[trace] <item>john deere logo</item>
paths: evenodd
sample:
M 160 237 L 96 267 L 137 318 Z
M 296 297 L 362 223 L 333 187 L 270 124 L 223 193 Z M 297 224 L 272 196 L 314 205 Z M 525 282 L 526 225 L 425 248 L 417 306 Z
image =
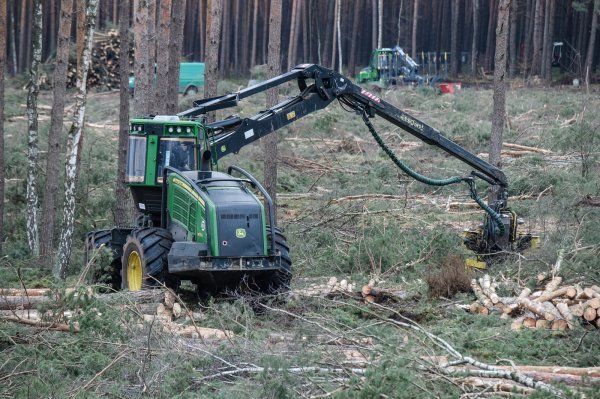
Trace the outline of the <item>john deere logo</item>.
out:
M 236 237 L 241 239 L 246 237 L 246 230 L 242 228 L 238 228 L 237 230 L 236 228 Z

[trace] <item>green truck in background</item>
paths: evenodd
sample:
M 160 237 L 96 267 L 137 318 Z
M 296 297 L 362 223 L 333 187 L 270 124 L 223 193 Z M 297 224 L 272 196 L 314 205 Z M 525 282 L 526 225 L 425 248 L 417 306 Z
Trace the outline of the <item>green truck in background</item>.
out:
M 204 85 L 204 80 L 205 64 L 198 62 L 180 63 L 180 72 L 178 92 L 187 95 L 196 95 Z M 131 94 L 133 95 L 135 84 L 135 76 L 129 76 L 129 89 Z

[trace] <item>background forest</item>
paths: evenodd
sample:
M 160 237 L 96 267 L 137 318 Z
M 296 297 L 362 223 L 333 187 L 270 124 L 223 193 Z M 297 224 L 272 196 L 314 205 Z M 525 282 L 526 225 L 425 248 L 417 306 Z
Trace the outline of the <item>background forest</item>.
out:
M 449 57 L 448 62 L 456 61 L 460 72 L 470 72 L 473 65 L 486 71 L 494 69 L 495 33 L 499 0 L 484 1 L 480 0 L 341 0 L 340 15 L 336 12 L 336 1 L 298 0 L 282 0 L 281 39 L 282 44 L 281 59 L 282 69 L 286 70 L 300 63 L 316 63 L 338 70 L 340 62 L 340 47 L 343 70 L 352 75 L 367 63 L 373 48 L 400 45 L 421 64 L 423 53 L 438 53 L 437 62 L 442 62 L 444 53 L 460 55 Z M 596 36 L 598 3 L 593 1 L 555 0 L 512 0 L 508 62 L 511 76 L 545 75 L 543 59 L 550 58 L 553 42 L 562 42 L 562 62 L 565 68 L 580 76 L 584 75 L 586 65 L 593 73 L 600 57 Z M 219 72 L 222 77 L 247 77 L 253 65 L 267 64 L 270 0 L 223 0 L 219 58 Z M 7 41 L 8 45 L 7 71 L 13 75 L 26 71 L 32 57 L 31 46 L 33 0 L 7 0 L 9 8 Z M 175 9 L 184 9 L 182 58 L 189 61 L 203 61 L 206 49 L 207 29 L 207 0 L 172 0 Z M 43 0 L 43 35 L 42 60 L 50 61 L 56 51 L 60 0 Z M 98 9 L 96 27 L 100 32 L 115 27 L 119 21 L 119 0 L 100 0 Z M 147 1 L 151 21 L 154 16 L 155 28 L 159 27 L 159 1 Z M 340 35 L 338 39 L 335 21 L 340 18 Z

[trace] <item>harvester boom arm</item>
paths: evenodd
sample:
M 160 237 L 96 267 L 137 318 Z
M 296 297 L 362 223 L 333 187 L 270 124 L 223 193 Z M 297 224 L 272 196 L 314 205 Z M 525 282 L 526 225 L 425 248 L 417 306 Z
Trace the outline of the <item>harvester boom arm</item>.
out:
M 245 146 L 272 132 L 293 122 L 302 117 L 326 107 L 335 99 L 360 114 L 365 114 L 371 117 L 377 115 L 428 144 L 436 146 L 476 169 L 472 174 L 494 185 L 500 185 L 504 192 L 508 183 L 502 171 L 443 136 L 438 130 L 415 118 L 366 90 L 354 84 L 347 78 L 329 69 L 313 64 L 304 64 L 296 67 L 289 72 L 238 92 L 210 99 L 196 101 L 193 108 L 179 114 L 180 117 L 194 117 L 215 110 L 236 106 L 240 100 L 294 80 L 298 82 L 299 94 L 253 116 L 245 118 L 231 117 L 221 121 L 207 124 L 212 159 L 217 160 L 230 153 L 236 153 Z

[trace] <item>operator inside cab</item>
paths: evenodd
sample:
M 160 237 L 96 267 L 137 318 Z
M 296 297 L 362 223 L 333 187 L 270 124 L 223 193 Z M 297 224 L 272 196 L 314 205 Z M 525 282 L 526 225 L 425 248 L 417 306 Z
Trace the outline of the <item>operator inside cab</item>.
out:
M 163 168 L 167 165 L 182 171 L 196 170 L 195 143 L 194 138 L 170 137 L 162 137 L 160 141 L 158 159 L 157 165 L 158 169 L 157 171 L 158 181 L 162 183 L 162 178 Z

